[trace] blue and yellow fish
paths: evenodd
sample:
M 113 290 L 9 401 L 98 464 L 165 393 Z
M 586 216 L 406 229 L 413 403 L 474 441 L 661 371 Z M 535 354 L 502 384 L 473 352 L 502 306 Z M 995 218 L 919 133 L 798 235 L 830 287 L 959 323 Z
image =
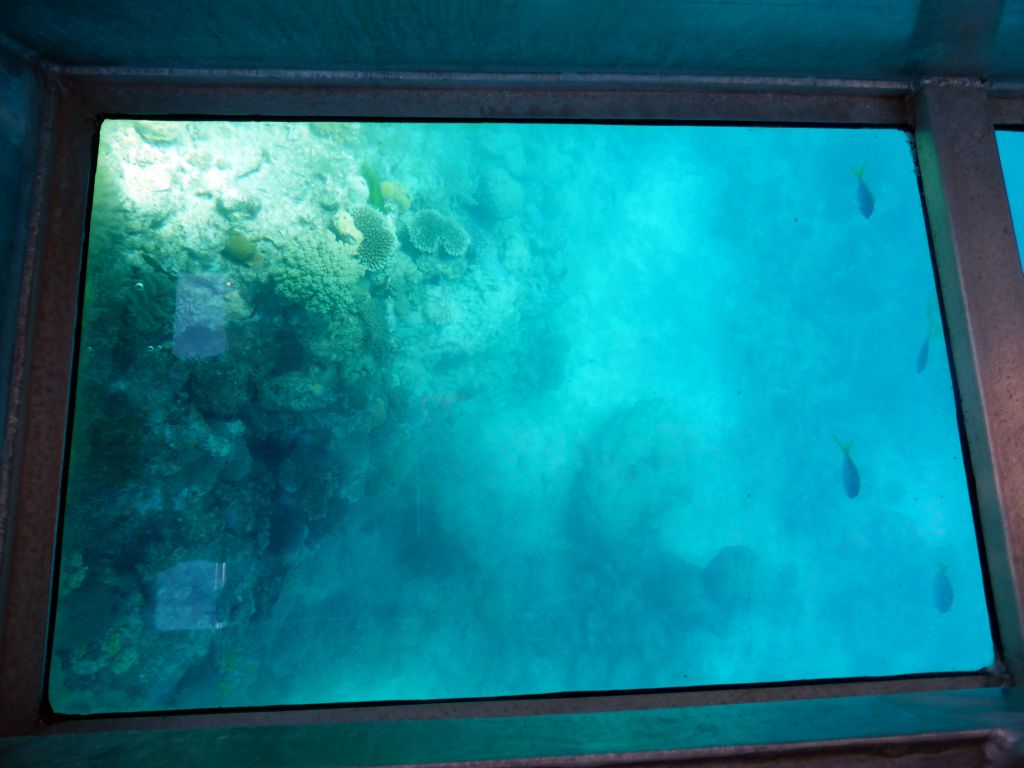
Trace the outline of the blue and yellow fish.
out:
M 848 498 L 853 499 L 858 495 L 860 487 L 860 480 L 859 473 L 853 461 L 850 456 L 850 450 L 854 441 L 843 444 L 833 433 L 833 438 L 843 453 L 842 476 L 843 486 Z
M 873 212 L 875 203 L 873 195 L 864 180 L 864 175 L 867 165 L 863 165 L 858 168 L 850 168 L 851 171 L 857 179 L 857 187 L 856 192 L 858 205 L 860 212 L 865 219 L 869 218 Z

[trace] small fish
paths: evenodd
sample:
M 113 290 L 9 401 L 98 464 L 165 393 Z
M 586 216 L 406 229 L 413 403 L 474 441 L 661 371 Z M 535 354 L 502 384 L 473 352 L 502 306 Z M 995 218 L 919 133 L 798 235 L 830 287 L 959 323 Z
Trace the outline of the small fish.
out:
M 928 362 L 930 341 L 930 336 L 926 336 L 919 348 L 916 360 L 916 372 L 919 373 L 923 372 L 926 367 Z
M 857 199 L 859 210 L 865 219 L 870 217 L 874 209 L 874 196 L 866 184 L 863 177 L 867 166 L 863 165 L 859 168 L 850 168 L 851 171 L 857 179 Z
M 930 314 L 928 316 L 928 331 L 918 350 L 916 362 L 916 369 L 917 373 L 923 372 L 927 365 L 929 357 L 929 349 L 931 339 L 939 337 L 939 329 Z
M 852 499 L 858 495 L 860 487 L 860 480 L 859 473 L 855 465 L 850 456 L 850 450 L 854 441 L 844 444 L 833 434 L 833 437 L 838 447 L 842 450 L 844 455 L 842 467 L 842 477 L 844 489 L 848 497 Z
M 943 563 L 939 563 L 934 582 L 934 604 L 936 609 L 942 613 L 946 613 L 951 609 L 954 599 L 954 593 L 952 585 L 947 574 L 948 566 Z

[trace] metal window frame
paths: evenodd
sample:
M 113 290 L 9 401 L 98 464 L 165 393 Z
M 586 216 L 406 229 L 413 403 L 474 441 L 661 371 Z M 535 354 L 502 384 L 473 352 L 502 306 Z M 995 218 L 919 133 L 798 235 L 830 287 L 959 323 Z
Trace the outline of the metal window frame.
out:
M 14 525 L 3 565 L 10 573 L 0 632 L 0 745 L 0 759 L 13 766 L 147 754 L 154 765 L 191 755 L 195 765 L 322 765 L 326 758 L 340 765 L 482 762 L 488 765 L 718 761 L 830 759 L 829 755 L 893 755 L 894 744 L 931 755 L 931 764 L 1012 764 L 1024 729 L 1024 693 L 1013 684 L 1024 676 L 1024 395 L 1024 284 L 994 137 L 993 120 L 1024 123 L 1024 99 L 1015 91 L 991 92 L 979 81 L 873 82 L 671 77 L 511 76 L 294 72 L 141 71 L 68 68 L 50 71 L 24 273 L 4 457 L 15 472 L 5 480 L 0 512 Z M 374 706 L 289 708 L 44 720 L 44 674 L 71 362 L 95 128 L 103 116 L 297 117 L 604 120 L 891 126 L 914 130 L 926 210 L 966 435 L 1000 648 L 998 666 L 984 674 L 721 688 L 687 691 Z

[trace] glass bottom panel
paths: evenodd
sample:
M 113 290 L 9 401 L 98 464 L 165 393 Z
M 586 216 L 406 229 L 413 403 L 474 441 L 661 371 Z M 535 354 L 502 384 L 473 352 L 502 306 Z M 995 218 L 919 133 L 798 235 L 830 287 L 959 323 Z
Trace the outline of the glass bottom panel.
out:
M 491 696 L 975 670 L 992 662 L 993 654 L 950 379 L 912 155 L 898 131 L 659 126 L 440 124 L 170 123 L 107 121 L 103 127 L 90 238 L 50 692 L 53 708 L 65 713 Z

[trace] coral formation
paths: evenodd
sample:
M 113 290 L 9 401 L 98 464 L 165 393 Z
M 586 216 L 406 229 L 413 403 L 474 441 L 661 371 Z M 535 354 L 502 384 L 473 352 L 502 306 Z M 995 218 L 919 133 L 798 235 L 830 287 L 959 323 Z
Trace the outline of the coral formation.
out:
M 257 388 L 258 401 L 263 408 L 280 411 L 301 412 L 325 408 L 337 399 L 337 393 L 329 372 L 314 367 L 308 370 L 291 372 L 259 382 Z
M 340 242 L 349 247 L 352 253 L 356 252 L 364 239 L 364 235 L 357 227 L 352 215 L 348 211 L 340 210 L 331 220 L 330 228 Z
M 379 271 L 385 268 L 390 261 L 391 256 L 397 245 L 397 239 L 387 218 L 371 206 L 358 206 L 350 212 L 358 230 L 362 233 L 363 238 L 356 252 L 357 257 L 369 271 Z
M 499 168 L 491 171 L 484 178 L 480 192 L 480 203 L 495 217 L 501 219 L 511 218 L 521 213 L 526 198 L 521 184 L 503 169 Z
M 229 234 L 222 252 L 227 259 L 238 264 L 250 266 L 256 262 L 257 256 L 257 249 L 255 243 L 245 235 L 239 232 L 233 231 Z
M 310 132 L 313 136 L 322 138 L 341 143 L 353 141 L 359 132 L 359 123 L 331 122 L 312 122 L 308 123 Z
M 332 211 L 337 210 L 341 203 L 341 194 L 339 190 L 327 187 L 318 191 L 315 196 L 315 200 L 318 205 L 325 210 Z
M 91 228 L 76 412 L 51 690 L 69 712 L 153 709 L 184 704 L 235 705 L 248 700 L 246 685 L 264 685 L 257 649 L 244 645 L 250 616 L 271 616 L 293 573 L 336 527 L 349 525 L 407 483 L 410 429 L 439 428 L 445 405 L 462 398 L 467 370 L 484 386 L 503 387 L 496 373 L 521 341 L 520 312 L 531 309 L 519 282 L 544 278 L 533 258 L 507 259 L 516 222 L 486 222 L 495 215 L 444 183 L 436 161 L 408 141 L 398 155 L 385 126 L 185 123 L 171 127 L 112 121 L 103 131 Z M 177 585 L 193 587 L 190 575 L 211 570 L 227 575 L 215 603 L 159 613 L 161 572 Z M 472 168 L 466 189 L 476 191 L 477 166 L 453 155 L 453 165 Z M 401 163 L 404 183 L 382 179 Z
M 459 308 L 448 292 L 444 291 L 440 286 L 427 286 L 426 299 L 423 305 L 423 316 L 431 323 L 438 326 L 450 326 L 459 318 Z
M 416 249 L 425 253 L 434 254 L 441 250 L 450 257 L 463 257 L 470 247 L 470 238 L 464 229 L 455 221 L 435 210 L 425 210 L 416 214 L 408 223 L 408 230 L 411 242 Z
M 384 205 L 384 197 L 381 188 L 381 183 L 379 175 L 375 169 L 368 163 L 364 162 L 360 168 L 360 172 L 366 183 L 368 188 L 368 204 L 378 209 L 383 209 Z
M 87 575 L 88 568 L 85 564 L 81 551 L 73 550 L 62 559 L 59 586 L 60 594 L 62 598 L 81 587 Z
M 339 245 L 322 242 L 308 249 L 297 249 L 287 252 L 274 273 L 274 284 L 280 295 L 292 302 L 300 304 L 312 313 L 323 315 L 330 315 L 346 311 L 352 306 L 354 289 L 365 270 L 362 264 L 347 253 Z
M 358 302 L 357 311 L 366 329 L 368 346 L 376 358 L 380 358 L 387 350 L 387 325 L 385 315 L 379 301 L 367 295 Z
M 216 205 L 218 212 L 231 222 L 254 219 L 259 213 L 262 207 L 261 201 L 256 197 L 244 194 L 235 189 L 230 189 L 223 192 L 217 201 Z
M 235 366 L 222 359 L 213 359 L 192 367 L 188 381 L 188 390 L 193 401 L 204 416 L 221 417 L 231 417 L 243 413 L 249 406 L 251 398 L 248 377 Z
M 410 207 L 411 202 L 407 191 L 401 184 L 391 181 L 385 181 L 380 184 L 380 194 L 384 201 L 386 206 L 395 208 L 400 211 L 407 211 Z
M 172 121 L 164 121 L 138 120 L 133 123 L 134 130 L 147 143 L 155 145 L 174 144 L 183 140 L 187 134 L 183 123 Z

